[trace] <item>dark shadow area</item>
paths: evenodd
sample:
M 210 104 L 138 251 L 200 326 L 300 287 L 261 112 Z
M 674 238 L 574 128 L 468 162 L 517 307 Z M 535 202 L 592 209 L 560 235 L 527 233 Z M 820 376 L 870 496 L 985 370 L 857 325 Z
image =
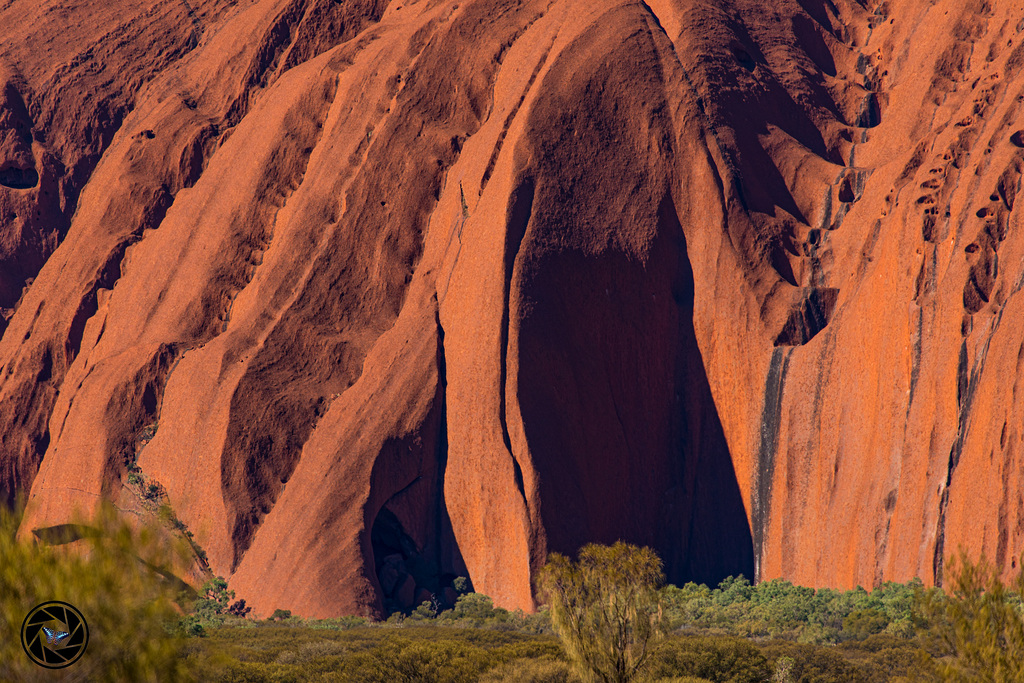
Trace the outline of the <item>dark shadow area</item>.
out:
M 657 211 L 658 230 L 646 263 L 613 249 L 590 255 L 573 249 L 546 253 L 535 263 L 529 280 L 520 282 L 526 302 L 520 326 L 518 399 L 540 484 L 541 508 L 550 551 L 572 555 L 586 542 L 611 543 L 620 540 L 654 548 L 664 561 L 668 581 L 680 585 L 690 580 L 715 585 L 728 575 L 754 576 L 753 547 L 749 524 L 693 327 L 694 282 L 683 233 L 671 198 L 666 196 Z
M 70 523 L 38 528 L 32 530 L 33 535 L 39 540 L 48 545 L 63 545 L 87 538 L 95 538 L 100 536 L 99 531 L 86 525 Z
M 409 613 L 423 602 L 435 602 L 440 609 L 448 609 L 454 606 L 456 595 L 451 586 L 456 576 L 466 576 L 466 569 L 460 566 L 461 558 L 455 562 L 444 562 L 444 546 L 455 547 L 453 535 L 448 522 L 447 535 L 440 537 L 429 537 L 421 547 L 407 532 L 399 519 L 388 507 L 384 507 L 378 514 L 371 531 L 371 541 L 374 560 L 374 573 L 380 585 L 384 614 L 389 615 L 395 612 Z M 429 515 L 431 511 L 422 510 L 421 512 Z
M 799 346 L 807 343 L 828 325 L 834 311 L 839 292 L 837 288 L 816 287 L 804 288 L 804 296 L 794 307 L 774 343 L 775 346 Z
M 815 22 L 805 16 L 798 14 L 792 18 L 793 34 L 804 51 L 812 60 L 818 69 L 829 76 L 837 76 L 837 71 L 833 56 L 825 40 Z

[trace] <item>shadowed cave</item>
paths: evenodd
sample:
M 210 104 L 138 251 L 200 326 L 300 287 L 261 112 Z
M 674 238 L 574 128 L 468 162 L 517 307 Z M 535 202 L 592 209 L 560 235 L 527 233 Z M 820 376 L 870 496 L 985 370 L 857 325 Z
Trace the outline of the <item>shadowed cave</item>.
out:
M 390 496 L 375 515 L 370 534 L 370 557 L 366 558 L 367 566 L 372 568 L 384 617 L 398 611 L 408 613 L 425 601 L 434 601 L 441 610 L 453 607 L 457 597 L 451 585 L 456 577 L 469 575 L 454 535 L 443 494 L 448 445 L 443 393 L 446 385 L 442 330 L 440 334 L 438 354 L 439 383 L 435 411 L 428 417 L 425 432 L 428 436 L 423 454 L 431 453 L 421 461 L 416 478 L 407 486 Z
M 450 533 L 445 537 L 428 539 L 424 545 L 418 544 L 406 531 L 401 521 L 386 505 L 377 515 L 371 531 L 371 539 L 374 561 L 374 570 L 381 589 L 381 596 L 385 616 L 397 611 L 407 613 L 423 602 L 435 598 L 442 609 L 454 607 L 455 595 L 451 588 L 452 582 L 457 576 L 467 574 L 456 551 L 451 561 L 444 561 L 444 546 L 455 549 L 454 540 Z

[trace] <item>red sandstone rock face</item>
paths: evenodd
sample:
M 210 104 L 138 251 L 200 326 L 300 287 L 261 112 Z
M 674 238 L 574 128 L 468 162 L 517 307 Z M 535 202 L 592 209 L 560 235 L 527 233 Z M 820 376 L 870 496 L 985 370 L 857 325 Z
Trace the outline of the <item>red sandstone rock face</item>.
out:
M 402 608 L 464 574 L 501 606 L 532 609 L 531 578 L 548 553 L 621 538 L 657 548 L 672 580 L 712 581 L 737 572 L 842 588 L 917 577 L 941 583 L 943 560 L 962 546 L 1010 571 L 1024 548 L 1021 359 L 1024 355 L 1024 237 L 1019 192 L 1024 160 L 1024 11 L 1019 2 L 755 0 L 584 1 L 178 0 L 92 4 L 13 0 L 0 16 L 0 488 L 30 495 L 23 534 L 54 525 L 103 498 L 130 503 L 126 463 L 135 458 L 209 554 L 210 563 L 261 616 L 281 607 L 311 617 Z

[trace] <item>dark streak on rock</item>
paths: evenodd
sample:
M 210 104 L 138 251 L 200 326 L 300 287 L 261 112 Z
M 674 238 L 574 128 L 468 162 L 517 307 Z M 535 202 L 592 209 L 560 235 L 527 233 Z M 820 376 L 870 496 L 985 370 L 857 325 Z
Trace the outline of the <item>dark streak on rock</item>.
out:
M 760 439 L 757 456 L 757 468 L 754 474 L 752 497 L 752 529 L 755 558 L 755 576 L 760 578 L 762 567 L 763 548 L 770 520 L 771 499 L 782 407 L 785 379 L 788 369 L 790 352 L 785 349 L 776 347 L 773 352 L 765 385 L 763 407 L 760 428 Z
M 910 412 L 914 399 L 917 385 L 919 380 L 922 351 L 923 323 L 924 311 L 919 309 L 917 312 L 916 326 L 912 342 L 912 362 L 910 382 L 906 412 L 906 421 L 909 425 Z

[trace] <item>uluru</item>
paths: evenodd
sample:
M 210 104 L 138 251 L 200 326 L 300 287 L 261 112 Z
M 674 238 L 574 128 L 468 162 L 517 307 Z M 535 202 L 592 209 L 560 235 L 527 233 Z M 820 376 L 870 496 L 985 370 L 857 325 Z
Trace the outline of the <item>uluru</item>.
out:
M 550 553 L 621 540 L 657 550 L 669 581 L 714 583 L 731 574 L 842 589 L 913 579 L 942 586 L 945 565 L 961 548 L 1010 575 L 1024 550 L 1024 96 L 1024 3 L 1016 0 L 6 0 L 0 11 L 0 498 L 26 503 L 19 534 L 38 538 L 107 500 L 130 516 L 141 490 L 160 497 L 203 551 L 203 561 L 262 617 L 280 608 L 308 617 L 385 616 L 389 607 L 409 608 L 462 576 L 504 608 L 535 610 L 534 578 Z

